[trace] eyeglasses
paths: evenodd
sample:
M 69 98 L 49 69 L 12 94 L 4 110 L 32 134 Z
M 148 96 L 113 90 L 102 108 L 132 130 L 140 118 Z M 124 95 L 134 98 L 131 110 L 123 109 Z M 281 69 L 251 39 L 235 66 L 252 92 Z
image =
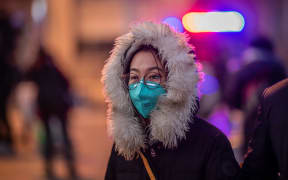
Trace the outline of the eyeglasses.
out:
M 157 84 L 161 84 L 163 83 L 165 79 L 164 75 L 159 72 L 150 72 L 145 75 L 144 76 L 143 78 L 139 77 L 140 76 L 133 72 L 131 73 L 126 74 L 128 75 L 124 75 L 125 81 L 126 82 L 128 82 L 129 88 L 129 89 L 133 89 L 137 87 L 143 79 L 144 86 L 145 85 L 147 86 L 145 87 L 151 88 L 153 89 L 158 87 L 158 85 Z M 156 84 L 154 83 L 158 83 Z

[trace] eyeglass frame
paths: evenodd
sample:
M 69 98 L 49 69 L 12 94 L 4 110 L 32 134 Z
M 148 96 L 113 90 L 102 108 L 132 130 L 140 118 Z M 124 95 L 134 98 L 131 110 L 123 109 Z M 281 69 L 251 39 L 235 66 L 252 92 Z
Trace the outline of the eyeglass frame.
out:
M 146 78 L 146 76 L 152 75 L 156 73 L 157 72 L 148 72 L 148 73 L 143 76 L 143 77 L 138 79 L 137 81 L 130 83 L 129 84 L 130 78 L 131 73 L 129 73 L 122 75 L 122 79 L 124 80 L 125 88 L 130 89 L 129 85 L 130 86 L 132 84 L 138 84 L 134 87 L 136 88 L 141 82 L 142 80 L 144 84 L 144 85 L 149 88 L 153 87 L 151 85 L 152 83 L 156 83 L 162 85 L 163 85 L 163 83 L 166 78 L 166 77 L 162 77 L 161 73 L 159 72 L 160 77 L 160 81 L 159 82 L 157 81 L 149 80 L 145 80 Z M 167 72 L 162 70 L 163 69 L 158 68 L 158 71 L 162 71 L 164 74 L 164 76 L 166 76 Z M 150 82 L 153 82 L 149 85 L 151 86 L 146 86 L 148 85 L 146 84 Z

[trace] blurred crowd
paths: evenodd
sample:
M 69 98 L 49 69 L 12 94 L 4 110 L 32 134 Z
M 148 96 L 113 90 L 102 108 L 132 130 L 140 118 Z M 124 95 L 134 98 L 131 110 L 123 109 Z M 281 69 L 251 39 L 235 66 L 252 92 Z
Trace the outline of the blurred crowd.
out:
M 61 71 L 55 64 L 53 56 L 49 54 L 41 43 L 37 41 L 38 45 L 34 47 L 33 51 L 28 52 L 30 56 L 29 64 L 27 64 L 16 63 L 23 59 L 23 50 L 29 50 L 25 45 L 20 43 L 24 33 L 25 24 L 14 24 L 10 15 L 4 11 L 0 13 L 0 42 L 1 74 L 0 95 L 1 99 L 0 128 L 0 156 L 13 156 L 17 153 L 14 144 L 13 130 L 11 124 L 10 116 L 8 114 L 9 103 L 16 103 L 23 113 L 23 127 L 21 135 L 23 141 L 29 141 L 29 136 L 32 136 L 32 129 L 33 123 L 38 119 L 41 125 L 41 129 L 37 134 L 39 137 L 39 148 L 43 156 L 45 164 L 45 170 L 46 176 L 50 179 L 56 177 L 53 170 L 53 161 L 57 153 L 62 153 L 67 163 L 68 172 L 71 179 L 76 179 L 77 175 L 73 148 L 68 128 L 69 126 L 69 120 L 67 116 L 70 109 L 73 104 L 70 89 L 70 84 L 67 79 Z
M 212 80 L 211 79 L 211 69 L 206 76 L 207 83 L 204 79 L 203 88 L 204 93 L 208 86 L 213 86 L 217 85 L 217 91 L 214 91 L 203 97 L 201 103 L 203 109 L 198 115 L 205 117 L 213 124 L 224 132 L 229 137 L 234 149 L 236 159 L 240 162 L 243 162 L 244 154 L 247 153 L 249 141 L 253 135 L 256 127 L 257 127 L 257 118 L 258 108 L 262 94 L 265 89 L 282 80 L 287 76 L 286 70 L 282 60 L 276 55 L 273 42 L 267 37 L 260 35 L 251 40 L 251 41 L 243 51 L 242 56 L 238 59 L 228 59 L 224 65 L 220 65 L 222 72 L 219 77 L 216 72 Z M 214 66 L 213 71 L 217 71 Z

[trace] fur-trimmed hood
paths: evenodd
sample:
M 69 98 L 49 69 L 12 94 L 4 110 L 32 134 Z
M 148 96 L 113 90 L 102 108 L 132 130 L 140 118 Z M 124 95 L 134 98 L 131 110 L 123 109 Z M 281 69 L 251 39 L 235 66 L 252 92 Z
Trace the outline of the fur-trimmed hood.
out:
M 191 116 L 196 112 L 198 108 L 197 95 L 198 91 L 197 86 L 199 79 L 199 73 L 195 61 L 195 55 L 192 47 L 188 44 L 185 36 L 172 30 L 168 25 L 149 22 L 145 22 L 133 26 L 129 33 L 123 35 L 116 39 L 114 48 L 102 71 L 102 81 L 104 85 L 105 94 L 108 105 L 108 117 L 109 133 L 114 138 L 116 150 L 127 159 L 132 159 L 137 151 L 141 148 L 145 148 L 146 139 L 144 129 L 142 124 L 135 114 L 129 95 L 123 84 L 122 76 L 124 69 L 123 65 L 130 55 L 141 45 L 150 45 L 157 49 L 162 58 L 161 62 L 166 61 L 166 68 L 168 71 L 166 86 L 167 94 L 159 98 L 156 107 L 150 115 L 150 132 L 149 143 L 159 141 L 167 148 L 175 148 L 181 139 L 185 139 L 186 132 L 189 130 L 189 124 L 192 120 Z

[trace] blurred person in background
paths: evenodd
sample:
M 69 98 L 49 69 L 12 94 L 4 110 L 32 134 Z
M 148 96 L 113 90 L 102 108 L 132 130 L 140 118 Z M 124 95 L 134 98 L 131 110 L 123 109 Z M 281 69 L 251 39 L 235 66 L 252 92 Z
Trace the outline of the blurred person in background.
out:
M 198 91 L 199 71 L 195 61 L 195 55 L 192 47 L 188 45 L 187 40 L 182 34 L 174 32 L 168 25 L 149 22 L 143 22 L 133 27 L 130 32 L 116 39 L 116 43 L 111 55 L 104 67 L 102 80 L 104 84 L 107 101 L 109 103 L 108 116 L 110 132 L 114 139 L 114 143 L 106 172 L 105 180 L 120 179 L 178 179 L 227 180 L 237 175 L 239 167 L 234 157 L 230 143 L 224 134 L 218 129 L 196 116 L 199 106 Z
M 46 51 L 41 45 L 36 60 L 27 75 L 28 80 L 32 80 L 36 85 L 38 90 L 37 103 L 37 109 L 39 116 L 42 121 L 44 133 L 44 143 L 43 153 L 45 161 L 45 168 L 46 176 L 50 179 L 57 178 L 53 170 L 53 161 L 58 153 L 59 149 L 63 151 L 66 161 L 69 175 L 71 179 L 77 179 L 78 177 L 76 170 L 74 153 L 70 136 L 69 131 L 69 122 L 68 113 L 72 105 L 72 97 L 70 91 L 70 86 L 68 81 L 61 71 L 57 67 L 54 62 L 54 59 Z M 57 148 L 59 144 L 60 140 L 60 148 Z
M 268 88 L 264 91 L 258 111 L 258 115 L 257 122 L 258 125 L 252 139 L 249 144 L 249 148 L 243 165 L 239 179 L 244 180 L 288 180 L 288 118 L 288 113 L 287 109 L 288 105 L 288 79 L 285 79 Z
M 273 44 L 267 37 L 260 36 L 251 41 L 250 46 L 244 51 L 243 56 L 243 61 L 244 65 L 235 73 L 227 84 L 226 99 L 231 111 L 231 119 L 232 121 L 240 118 L 243 124 L 244 134 L 243 140 L 244 140 L 242 149 L 240 147 L 240 153 L 243 161 L 243 155 L 247 150 L 248 142 L 252 135 L 255 129 L 257 116 L 257 108 L 262 93 L 264 89 L 281 80 L 286 77 L 285 69 L 275 54 Z
M 0 83 L 0 155 L 10 155 L 14 154 L 13 143 L 13 135 L 7 111 L 7 105 L 12 93 L 20 79 L 20 73 L 15 63 L 15 52 L 18 36 L 21 32 L 21 28 L 13 26 L 13 25 L 8 14 L 7 15 L 4 11 L 0 11 L 0 76 L 1 74 Z

